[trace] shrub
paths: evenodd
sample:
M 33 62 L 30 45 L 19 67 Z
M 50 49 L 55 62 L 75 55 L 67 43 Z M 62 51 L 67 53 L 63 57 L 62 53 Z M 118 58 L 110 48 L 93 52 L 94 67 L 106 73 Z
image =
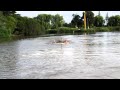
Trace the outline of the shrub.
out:
M 57 30 L 55 29 L 50 29 L 45 32 L 48 34 L 57 34 Z

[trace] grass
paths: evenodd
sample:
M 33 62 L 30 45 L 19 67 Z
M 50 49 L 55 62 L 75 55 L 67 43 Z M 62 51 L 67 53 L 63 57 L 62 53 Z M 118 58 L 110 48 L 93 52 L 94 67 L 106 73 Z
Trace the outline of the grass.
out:
M 65 33 L 65 35 L 69 34 L 67 35 L 72 34 L 81 34 L 86 33 L 91 34 L 89 33 L 103 32 L 117 31 L 120 31 L 120 26 L 115 26 L 113 27 L 95 27 L 88 29 L 84 30 L 86 29 L 82 28 L 80 30 L 77 28 L 63 27 L 61 27 L 57 29 L 50 29 L 45 31 L 47 32 L 43 35 L 48 34 L 60 35 L 64 35 Z M 20 35 L 11 35 L 9 31 L 9 30 L 1 28 L 0 29 L 0 38 L 12 37 L 16 37 Z
M 116 31 L 120 31 L 120 26 L 116 26 L 112 27 L 96 27 L 95 30 L 97 32 L 105 32 Z
M 79 30 L 76 28 L 65 27 L 61 27 L 57 29 L 50 29 L 45 32 L 48 34 L 66 34 L 73 33 L 75 30 Z
M 76 28 L 65 27 L 61 27 L 57 29 L 51 29 L 47 30 L 47 34 L 76 34 L 89 33 L 103 32 L 117 31 L 120 31 L 120 26 L 117 26 L 113 27 L 95 27 L 88 29 L 84 30 L 86 29 L 82 28 L 80 30 Z

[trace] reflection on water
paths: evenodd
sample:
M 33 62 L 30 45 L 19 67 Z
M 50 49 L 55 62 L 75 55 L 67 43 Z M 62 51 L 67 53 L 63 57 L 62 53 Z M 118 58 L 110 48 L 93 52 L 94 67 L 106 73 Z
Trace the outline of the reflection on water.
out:
M 31 38 L 25 39 L 13 40 L 9 42 L 6 42 L 0 43 L 0 78 L 10 78 L 25 79 L 30 78 L 34 79 L 39 78 L 37 79 L 62 78 L 96 78 L 100 79 L 109 78 L 120 78 L 120 57 L 119 59 L 120 53 L 120 33 L 118 32 L 105 32 L 103 33 L 99 33 L 86 35 L 73 35 L 57 36 L 45 37 Z M 71 42 L 72 43 L 60 45 L 62 44 L 57 44 L 49 43 L 55 40 L 61 38 L 67 39 L 71 41 Z

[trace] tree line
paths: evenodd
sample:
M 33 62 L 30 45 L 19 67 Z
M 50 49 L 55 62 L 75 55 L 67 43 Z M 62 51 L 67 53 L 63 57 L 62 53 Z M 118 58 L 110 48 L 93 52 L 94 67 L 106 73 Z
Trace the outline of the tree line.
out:
M 73 17 L 70 23 L 65 23 L 63 16 L 62 16 L 58 14 L 54 15 L 46 14 L 40 14 L 36 17 L 31 18 L 27 17 L 24 17 L 19 14 L 16 13 L 16 11 L 0 11 L 0 36 L 3 37 L 9 37 L 13 35 L 20 35 L 27 36 L 38 35 L 45 34 L 46 32 L 46 30 L 53 29 L 58 29 L 60 27 L 78 28 L 83 28 L 84 26 L 84 12 L 82 16 L 75 14 L 72 15 Z M 105 20 L 102 16 L 101 17 L 100 11 L 96 17 L 92 11 L 86 11 L 86 17 L 87 27 L 92 28 L 90 27 L 95 27 L 112 26 L 120 26 L 120 15 L 113 16 L 109 17 L 107 12 Z
M 87 27 L 96 27 L 111 26 L 120 26 L 120 15 L 117 15 L 109 17 L 107 12 L 106 16 L 104 20 L 103 15 L 102 17 L 99 11 L 98 15 L 95 16 L 93 12 L 91 11 L 86 11 L 86 19 Z M 65 26 L 70 27 L 76 27 L 81 28 L 79 27 L 84 27 L 84 12 L 82 16 L 81 16 L 77 14 L 73 14 L 73 18 L 69 24 L 67 23 L 64 24 Z
M 58 14 L 54 15 L 46 14 L 40 14 L 36 17 L 32 18 L 27 17 L 23 17 L 19 14 L 16 14 L 16 11 L 0 11 L 0 36 L 4 37 L 8 36 L 9 37 L 12 35 L 20 35 L 27 36 L 38 35 L 45 34 L 46 30 L 51 29 L 57 29 L 58 27 L 62 27 L 62 26 L 64 22 L 63 16 L 61 16 Z

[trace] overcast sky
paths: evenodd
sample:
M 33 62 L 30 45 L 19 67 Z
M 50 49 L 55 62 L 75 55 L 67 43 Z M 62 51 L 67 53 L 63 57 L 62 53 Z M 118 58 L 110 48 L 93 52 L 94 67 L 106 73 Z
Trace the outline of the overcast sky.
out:
M 72 18 L 72 14 L 80 14 L 78 15 L 82 16 L 83 11 L 17 11 L 18 14 L 21 14 L 21 16 L 34 17 L 35 17 L 39 14 L 53 14 L 51 15 L 59 14 L 63 16 L 66 23 L 67 21 L 67 23 L 71 22 Z M 107 13 L 108 12 L 109 17 L 110 16 L 115 15 L 120 15 L 120 11 L 105 11 L 100 11 L 102 16 L 105 18 Z M 97 14 L 98 16 L 98 11 L 93 11 L 96 17 Z

